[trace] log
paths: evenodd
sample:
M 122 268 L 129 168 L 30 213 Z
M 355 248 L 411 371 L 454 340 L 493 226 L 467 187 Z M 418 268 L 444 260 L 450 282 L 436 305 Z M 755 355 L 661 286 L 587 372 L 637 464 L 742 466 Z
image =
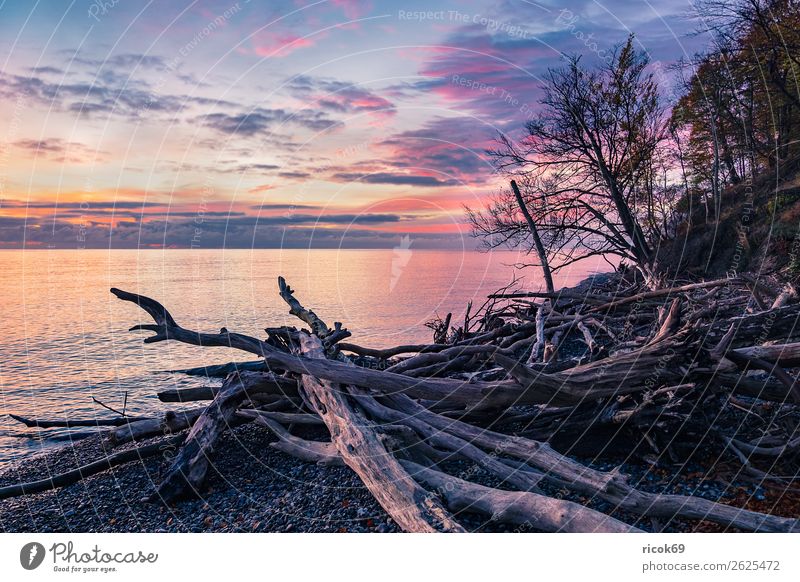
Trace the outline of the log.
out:
M 756 455 L 775 458 L 794 453 L 800 450 L 800 436 L 783 444 L 769 447 L 757 446 L 734 439 L 732 441 L 738 448 L 749 455 Z
M 381 349 L 369 348 L 350 343 L 340 342 L 338 346 L 340 350 L 350 352 L 362 356 L 372 357 L 384 360 L 403 354 L 410 353 L 422 353 L 435 352 L 454 347 L 450 344 L 410 344 Z
M 795 367 L 800 366 L 800 343 L 790 343 L 788 344 L 781 344 L 744 347 L 733 349 L 732 352 L 747 358 L 757 358 L 786 367 Z
M 643 492 L 631 487 L 620 473 L 606 473 L 589 468 L 553 450 L 548 444 L 517 437 L 511 437 L 440 416 L 415 403 L 405 395 L 397 394 L 388 398 L 397 409 L 422 420 L 439 429 L 448 432 L 474 444 L 509 455 L 543 471 L 547 481 L 553 479 L 556 486 L 566 486 L 583 495 L 595 496 L 621 509 L 639 515 L 672 519 L 679 518 L 706 520 L 747 531 L 772 532 L 800 531 L 800 520 L 763 514 L 710 501 L 702 498 L 677 495 L 666 495 Z
M 282 424 L 320 425 L 325 425 L 320 417 L 314 414 L 298 413 L 290 413 L 274 411 L 268 411 L 253 409 L 243 409 L 237 412 L 238 416 L 249 418 L 258 421 L 261 417 Z
M 157 396 L 160 401 L 166 403 L 183 403 L 201 401 L 208 401 L 213 400 L 218 391 L 218 387 L 208 386 L 190 388 L 172 389 L 163 390 L 158 392 Z
M 71 485 L 91 476 L 123 464 L 133 461 L 138 461 L 158 455 L 173 449 L 181 443 L 184 437 L 183 435 L 178 435 L 168 439 L 140 447 L 117 452 L 102 458 L 96 461 L 67 472 L 33 482 L 21 483 L 0 488 L 0 499 L 4 499 L 47 491 Z
M 190 427 L 206 408 L 196 408 L 191 410 L 177 412 L 169 411 L 161 418 L 147 419 L 129 423 L 109 432 L 108 437 L 110 442 L 115 446 L 128 442 L 156 436 L 177 433 Z
M 516 404 L 529 403 L 548 404 L 557 406 L 578 404 L 588 399 L 595 399 L 639 392 L 664 384 L 672 384 L 680 382 L 686 376 L 682 370 L 673 365 L 683 352 L 683 347 L 673 341 L 661 341 L 646 346 L 636 351 L 613 355 L 604 359 L 571 368 L 561 372 L 546 374 L 532 370 L 517 360 L 498 353 L 493 356 L 494 361 L 505 369 L 523 388 Z
M 251 372 L 245 376 L 249 381 L 264 384 L 257 391 L 251 390 L 252 394 L 258 394 L 262 395 L 271 394 L 284 397 L 297 397 L 297 380 L 267 372 Z M 210 386 L 164 390 L 157 393 L 159 400 L 166 403 L 177 402 L 183 403 L 207 400 L 213 400 L 220 387 Z
M 724 333 L 721 328 L 726 328 L 733 326 L 735 333 L 733 341 L 733 347 L 751 346 L 755 344 L 761 344 L 771 340 L 787 340 L 791 338 L 800 336 L 800 304 L 794 304 L 754 314 L 749 314 L 735 317 L 718 322 L 718 325 L 712 328 L 712 332 L 720 334 Z
M 797 298 L 797 290 L 791 282 L 785 284 L 783 288 L 769 309 L 777 309 L 785 306 L 792 300 Z
M 446 362 L 459 357 L 470 355 L 478 355 L 491 354 L 499 349 L 493 345 L 468 345 L 466 346 L 454 346 L 442 351 L 435 353 L 424 353 L 402 361 L 386 369 L 385 372 L 401 374 L 419 368 L 425 367 L 442 362 Z
M 800 403 L 800 384 L 780 367 L 778 363 L 770 362 L 754 356 L 743 353 L 738 353 L 734 351 L 729 351 L 726 358 L 745 368 L 751 366 L 754 368 L 763 370 L 774 376 L 785 385 L 789 394 L 795 403 Z
M 33 419 L 13 414 L 7 415 L 15 420 L 32 428 L 54 428 L 93 427 L 120 426 L 144 420 L 140 417 L 123 416 L 108 418 L 78 419 L 52 420 Z
M 255 360 L 257 361 L 236 362 L 232 362 L 224 364 L 204 366 L 186 369 L 174 370 L 169 370 L 169 373 L 178 373 L 195 376 L 217 377 L 224 378 L 233 372 L 242 371 L 263 371 L 267 368 L 264 360 Z
M 203 412 L 195 422 L 184 443 L 155 493 L 148 500 L 153 501 L 158 499 L 167 504 L 179 498 L 198 494 L 204 483 L 207 474 L 210 457 L 217 440 L 225 430 L 230 427 L 236 410 L 248 397 L 248 388 L 253 386 L 241 378 L 246 373 L 235 373 L 228 377 L 223 387 L 212 402 Z
M 659 289 L 648 291 L 613 301 L 590 309 L 588 313 L 596 313 L 602 311 L 608 311 L 625 305 L 659 297 L 674 295 L 694 290 L 701 289 L 725 286 L 741 285 L 744 283 L 741 279 L 735 278 L 729 278 L 703 282 L 668 288 Z
M 535 320 L 536 330 L 535 336 L 536 338 L 535 342 L 532 347 L 531 352 L 526 363 L 530 366 L 539 361 L 540 353 L 544 350 L 545 342 L 545 305 L 543 304 L 538 307 Z
M 321 442 L 309 441 L 293 435 L 278 422 L 262 415 L 256 414 L 250 414 L 254 411 L 238 411 L 237 416 L 253 419 L 259 424 L 268 428 L 280 441 L 269 444 L 270 446 L 294 457 L 305 461 L 327 466 L 342 466 L 344 463 L 334 444 L 330 442 Z
M 374 427 L 351 407 L 341 389 L 328 381 L 318 379 L 310 375 L 302 375 L 302 385 L 308 400 L 325 423 L 344 462 L 356 473 L 378 502 L 405 532 L 459 532 L 464 530 L 437 501 L 413 480 L 385 447 Z M 323 347 L 319 339 L 300 332 L 300 339 L 302 352 L 311 358 L 325 358 Z
M 583 533 L 592 532 L 613 533 L 642 532 L 639 529 L 614 518 L 571 501 L 556 499 L 531 492 L 504 491 L 475 484 L 417 464 L 410 461 L 400 462 L 415 479 L 435 489 L 446 501 L 449 509 L 454 512 L 470 511 L 480 513 L 489 517 L 492 521 L 525 527 L 524 531 L 564 532 Z

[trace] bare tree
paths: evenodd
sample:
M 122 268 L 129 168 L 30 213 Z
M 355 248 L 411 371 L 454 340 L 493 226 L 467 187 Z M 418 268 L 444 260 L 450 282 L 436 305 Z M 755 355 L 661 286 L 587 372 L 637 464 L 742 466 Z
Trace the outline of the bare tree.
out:
M 525 178 L 535 192 L 530 195 L 539 214 L 532 217 L 546 234 L 542 239 L 550 245 L 549 252 L 562 258 L 553 270 L 591 255 L 615 255 L 634 264 L 650 282 L 656 279 L 655 253 L 652 237 L 645 232 L 635 211 L 638 197 L 643 194 L 641 185 L 655 152 L 664 139 L 666 127 L 655 81 L 647 70 L 648 58 L 635 50 L 631 36 L 626 43 L 614 51 L 613 59 L 595 69 L 583 68 L 579 57 L 570 57 L 566 67 L 550 70 L 544 88 L 541 113 L 526 125 L 526 134 L 519 142 L 501 134 L 498 148 L 489 152 L 500 171 Z M 504 202 L 495 200 L 494 208 L 486 211 L 483 222 L 474 211 L 470 217 L 477 234 L 497 236 Z M 520 234 L 512 228 L 508 242 Z

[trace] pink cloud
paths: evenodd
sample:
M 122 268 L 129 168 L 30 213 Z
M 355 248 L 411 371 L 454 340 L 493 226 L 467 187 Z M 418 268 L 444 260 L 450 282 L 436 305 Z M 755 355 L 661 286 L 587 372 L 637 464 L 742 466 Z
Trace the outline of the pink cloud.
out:
M 280 58 L 285 57 L 297 49 L 311 47 L 315 44 L 314 40 L 291 33 L 287 32 L 277 33 L 270 32 L 266 33 L 260 33 L 255 36 L 253 50 L 256 55 L 263 57 L 271 57 Z

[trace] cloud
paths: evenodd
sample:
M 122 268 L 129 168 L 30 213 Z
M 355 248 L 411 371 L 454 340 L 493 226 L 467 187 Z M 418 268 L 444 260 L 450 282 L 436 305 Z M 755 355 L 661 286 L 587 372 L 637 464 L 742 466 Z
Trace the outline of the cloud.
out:
M 253 51 L 256 55 L 267 58 L 282 58 L 287 56 L 298 49 L 311 47 L 315 45 L 315 40 L 287 31 L 264 30 L 255 34 L 253 40 Z
M 38 75 L 41 74 L 45 74 L 64 75 L 65 71 L 59 68 L 51 66 L 39 66 L 37 67 L 30 67 L 28 70 L 33 73 Z
M 319 209 L 322 207 L 309 205 L 286 203 L 262 203 L 264 204 L 253 205 L 248 208 L 260 211 L 283 210 L 296 210 L 300 209 L 307 210 Z
M 297 98 L 301 99 L 311 107 L 316 106 L 333 112 L 350 114 L 369 113 L 391 116 L 396 114 L 395 105 L 387 99 L 379 95 L 375 92 L 348 82 L 329 78 L 317 78 L 305 75 L 301 75 L 292 79 L 288 85 L 290 90 Z
M 250 163 L 246 164 L 241 164 L 234 166 L 236 167 L 216 171 L 223 173 L 248 174 L 252 173 L 267 174 L 272 172 L 281 168 L 283 166 L 267 163 Z
M 0 204 L 0 208 L 54 209 L 130 209 L 143 208 L 164 207 L 169 205 L 165 203 L 132 201 L 103 201 L 63 202 L 30 202 L 18 200 L 3 200 Z
M 140 88 L 144 84 L 138 83 L 134 86 L 112 86 L 97 78 L 92 82 L 52 83 L 40 77 L 32 76 L 28 77 L 0 73 L 0 95 L 10 98 L 15 98 L 27 103 L 34 101 L 51 108 L 88 115 L 113 112 L 117 114 L 138 119 L 142 114 L 158 112 L 175 113 L 193 103 L 203 103 L 200 100 L 169 95 L 159 95 Z
M 396 174 L 380 172 L 373 174 L 345 173 L 338 173 L 333 176 L 334 179 L 344 182 L 361 182 L 373 184 L 380 184 L 401 185 L 416 186 L 437 187 L 453 185 L 458 183 L 452 180 L 442 180 L 433 176 L 416 175 L 408 174 Z
M 250 112 L 237 114 L 217 113 L 208 114 L 200 117 L 199 121 L 205 126 L 229 135 L 252 136 L 262 133 L 270 132 L 272 128 L 287 124 L 297 125 L 315 131 L 323 131 L 338 126 L 339 122 L 329 118 L 324 113 L 307 110 L 292 112 L 282 109 L 256 108 Z
M 308 172 L 296 171 L 286 171 L 282 172 L 279 172 L 277 176 L 288 179 L 306 179 L 312 176 Z
M 331 3 L 335 6 L 342 9 L 346 17 L 354 20 L 362 17 L 369 13 L 372 9 L 372 3 L 365 0 L 331 0 Z
M 407 219 L 401 215 L 347 213 L 328 215 L 297 214 L 271 217 L 232 216 L 228 219 L 207 215 L 201 220 L 183 220 L 181 216 L 149 220 L 122 220 L 113 225 L 88 218 L 76 225 L 59 219 L 32 219 L 0 217 L 0 247 L 20 249 L 23 240 L 30 247 L 50 246 L 54 248 L 144 248 L 152 247 L 205 248 L 389 248 L 397 245 L 397 233 L 378 231 L 363 227 L 384 224 L 398 224 Z M 435 234 L 419 235 L 420 246 L 439 247 L 452 236 Z
M 477 184 L 485 183 L 493 173 L 493 168 L 486 157 L 485 150 L 491 146 L 498 130 L 490 124 L 481 122 L 472 118 L 457 117 L 453 118 L 435 118 L 419 129 L 405 131 L 393 135 L 378 144 L 390 152 L 382 161 L 397 168 L 438 173 L 443 176 L 442 180 L 448 183 Z
M 47 139 L 25 139 L 16 141 L 13 145 L 18 149 L 23 150 L 36 157 L 44 157 L 58 162 L 73 163 L 99 162 L 107 159 L 107 152 L 90 148 L 83 144 L 58 138 L 51 138 Z

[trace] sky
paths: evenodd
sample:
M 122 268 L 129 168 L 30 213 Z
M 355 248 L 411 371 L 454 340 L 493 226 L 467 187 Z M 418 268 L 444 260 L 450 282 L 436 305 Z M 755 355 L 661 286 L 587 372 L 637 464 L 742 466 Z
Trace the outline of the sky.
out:
M 465 248 L 474 246 L 464 216 L 464 205 L 480 208 L 504 184 L 485 155 L 500 131 L 515 137 L 537 110 L 543 74 L 562 63 L 564 54 L 583 54 L 588 63 L 606 58 L 633 31 L 639 48 L 647 52 L 670 100 L 669 64 L 704 48 L 687 0 L 577 0 L 532 2 L 523 0 L 400 1 L 298 0 L 141 1 L 123 0 L 0 1 L 0 248 L 391 248 L 412 242 L 416 248 Z

